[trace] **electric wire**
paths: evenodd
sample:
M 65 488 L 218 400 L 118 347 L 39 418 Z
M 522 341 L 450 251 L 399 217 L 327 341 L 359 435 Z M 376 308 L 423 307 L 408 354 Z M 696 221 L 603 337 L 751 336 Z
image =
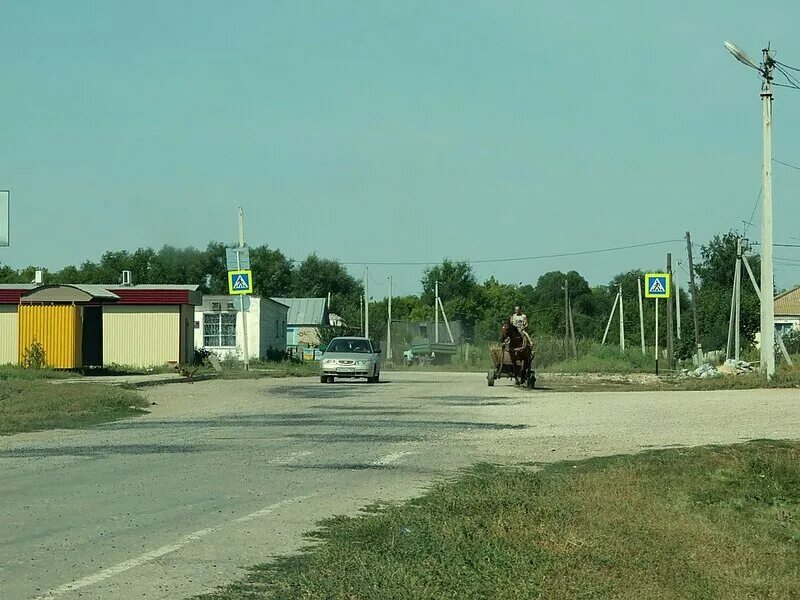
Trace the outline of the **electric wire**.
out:
M 684 243 L 684 239 L 671 239 L 651 242 L 590 250 L 536 255 L 531 256 L 488 259 L 466 259 L 463 261 L 472 264 L 486 264 L 557 258 L 598 254 L 675 243 Z M 340 263 L 349 266 L 425 266 L 439 264 L 440 261 L 343 261 Z

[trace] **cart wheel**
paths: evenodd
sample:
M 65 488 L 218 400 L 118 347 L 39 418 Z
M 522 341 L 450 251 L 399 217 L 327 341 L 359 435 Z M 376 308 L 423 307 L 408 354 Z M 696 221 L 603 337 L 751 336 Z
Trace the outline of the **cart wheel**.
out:
M 535 374 L 532 372 L 528 375 L 527 385 L 530 389 L 534 389 L 536 380 Z
M 495 382 L 495 374 L 494 370 L 490 370 L 487 375 L 487 379 L 488 385 L 489 387 L 493 387 Z

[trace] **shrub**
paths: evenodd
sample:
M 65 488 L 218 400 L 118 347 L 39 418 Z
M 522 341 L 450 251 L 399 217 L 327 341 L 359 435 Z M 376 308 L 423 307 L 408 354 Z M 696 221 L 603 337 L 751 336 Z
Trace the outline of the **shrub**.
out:
M 34 339 L 34 340 L 28 347 L 23 350 L 22 366 L 27 369 L 36 369 L 38 370 L 47 368 L 46 355 L 46 351 L 41 343 Z

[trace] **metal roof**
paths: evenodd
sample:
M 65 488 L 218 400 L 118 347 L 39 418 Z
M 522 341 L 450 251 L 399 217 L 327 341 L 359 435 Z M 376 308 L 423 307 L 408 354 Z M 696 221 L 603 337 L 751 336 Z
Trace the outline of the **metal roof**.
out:
M 288 325 L 328 325 L 327 298 L 276 298 L 271 299 L 289 307 L 287 322 Z
M 776 317 L 787 316 L 800 316 L 800 287 L 799 287 L 777 295 L 774 300 L 774 312 Z

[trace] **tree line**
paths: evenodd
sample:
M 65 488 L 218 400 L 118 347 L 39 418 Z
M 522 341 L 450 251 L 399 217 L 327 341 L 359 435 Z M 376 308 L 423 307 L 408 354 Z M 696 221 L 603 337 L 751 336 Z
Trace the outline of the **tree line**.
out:
M 522 306 L 528 316 L 533 336 L 563 336 L 565 332 L 564 286 L 568 286 L 576 336 L 601 340 L 618 288 L 622 286 L 626 341 L 627 345 L 638 345 L 640 339 L 637 282 L 645 272 L 664 270 L 652 265 L 618 274 L 605 285 L 592 285 L 577 271 L 548 271 L 538 276 L 535 282 L 516 284 L 503 283 L 492 277 L 480 283 L 468 262 L 445 259 L 439 264 L 426 269 L 421 280 L 421 294 L 393 298 L 393 319 L 414 321 L 433 319 L 435 284 L 439 281 L 439 293 L 449 319 L 460 321 L 468 337 L 477 342 L 496 339 L 501 321 L 511 314 L 516 304 Z M 227 274 L 224 243 L 212 242 L 204 249 L 165 247 L 158 250 L 143 248 L 133 251 L 112 251 L 104 253 L 98 262 L 88 261 L 56 271 L 45 271 L 45 282 L 55 284 L 119 284 L 123 269 L 131 272 L 135 284 L 197 284 L 205 294 L 227 294 Z M 360 324 L 360 301 L 363 296 L 362 282 L 351 275 L 339 261 L 312 254 L 297 263 L 278 250 L 262 245 L 249 249 L 255 294 L 271 297 L 331 297 L 331 312 L 338 314 L 351 329 Z M 706 349 L 725 348 L 736 250 L 736 234 L 728 233 L 714 238 L 701 248 L 695 270 L 698 281 L 697 301 L 701 341 Z M 759 326 L 759 300 L 750 286 L 742 285 L 742 326 L 744 343 L 752 343 Z M 681 288 L 682 339 L 677 348 L 679 354 L 689 355 L 694 347 L 691 295 Z M 389 302 L 385 300 L 370 302 L 371 334 L 380 340 L 385 336 Z M 31 283 L 37 267 L 16 270 L 7 266 L 0 266 L 0 283 Z M 651 345 L 654 335 L 654 302 L 644 301 L 645 340 Z M 609 343 L 619 343 L 619 327 L 614 325 L 609 334 Z M 758 278 L 761 263 L 756 255 L 749 260 Z M 666 321 L 662 313 L 660 336 L 666 335 Z

